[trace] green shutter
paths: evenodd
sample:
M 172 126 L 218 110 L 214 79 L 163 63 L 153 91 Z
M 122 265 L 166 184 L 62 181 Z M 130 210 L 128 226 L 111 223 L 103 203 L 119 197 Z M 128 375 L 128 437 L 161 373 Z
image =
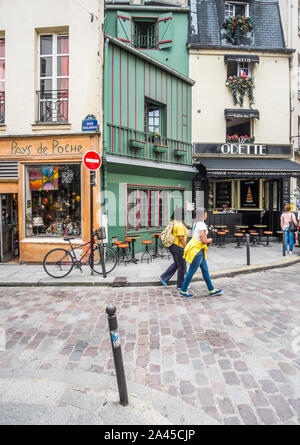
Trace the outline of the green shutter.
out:
M 131 16 L 121 11 L 117 11 L 117 36 L 119 40 L 129 43 L 131 42 Z
M 159 47 L 161 49 L 170 47 L 172 44 L 173 34 L 172 17 L 172 13 L 169 13 L 165 14 L 159 15 L 158 24 Z

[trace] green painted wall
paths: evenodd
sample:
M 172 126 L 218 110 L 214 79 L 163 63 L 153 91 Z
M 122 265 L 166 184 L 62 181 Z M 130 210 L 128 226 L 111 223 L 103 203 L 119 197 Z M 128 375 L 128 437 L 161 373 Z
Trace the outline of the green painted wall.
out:
M 188 26 L 188 12 L 172 12 L 172 26 L 173 28 L 172 45 L 167 48 L 155 50 L 140 50 L 143 52 L 161 62 L 169 66 L 183 74 L 188 76 L 189 72 L 189 56 L 186 44 L 187 44 Z M 117 37 L 117 13 L 122 11 L 122 5 L 120 5 L 120 9 L 119 11 L 107 9 L 104 25 L 105 32 L 114 36 Z M 141 9 L 141 11 L 131 11 L 127 9 L 125 13 L 126 16 L 137 17 L 160 17 L 161 12 L 152 11 L 150 12 L 145 9 Z

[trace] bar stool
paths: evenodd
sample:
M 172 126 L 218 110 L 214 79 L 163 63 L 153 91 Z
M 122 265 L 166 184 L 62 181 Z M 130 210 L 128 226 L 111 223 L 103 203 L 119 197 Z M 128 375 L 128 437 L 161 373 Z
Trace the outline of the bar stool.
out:
M 253 247 L 258 247 L 258 243 L 257 238 L 259 235 L 259 233 L 254 231 L 250 231 L 251 241 L 252 248 Z
M 125 240 L 125 243 L 129 244 L 129 251 L 131 251 L 131 247 L 132 239 L 130 238 L 125 238 L 124 242 Z
M 242 248 L 241 243 L 242 238 L 243 240 L 244 234 L 240 232 L 235 232 L 237 233 L 234 233 L 235 238 L 236 236 L 237 244 L 235 248 Z
M 120 255 L 120 251 L 119 247 L 122 243 L 123 245 L 123 241 L 115 241 L 114 240 L 113 245 L 116 246 L 117 250 L 117 261 L 119 265 Z
M 125 267 L 126 265 L 126 263 L 130 261 L 125 250 L 129 248 L 129 244 L 127 243 L 122 243 L 118 245 L 119 249 L 121 249 L 120 254 L 121 252 L 121 255 L 119 259 L 119 263 L 122 258 L 124 261 Z
M 267 238 L 266 243 L 264 246 L 267 247 L 272 247 L 269 243 L 269 237 L 273 235 L 273 232 L 271 231 L 264 231 L 263 234 L 264 232 L 264 236 L 265 234 Z
M 143 261 L 145 254 L 148 263 L 149 265 L 149 258 L 151 262 L 152 261 L 152 257 L 149 251 L 149 247 L 152 243 L 152 241 L 150 240 L 145 240 L 141 242 L 145 247 L 144 253 L 143 254 L 141 258 L 141 262 Z
M 282 242 L 282 233 L 284 232 L 280 231 L 276 231 L 277 234 L 279 239 L 279 242 Z
M 218 231 L 217 234 L 219 243 L 217 247 L 220 248 L 225 248 L 225 242 L 226 232 L 224 231 Z

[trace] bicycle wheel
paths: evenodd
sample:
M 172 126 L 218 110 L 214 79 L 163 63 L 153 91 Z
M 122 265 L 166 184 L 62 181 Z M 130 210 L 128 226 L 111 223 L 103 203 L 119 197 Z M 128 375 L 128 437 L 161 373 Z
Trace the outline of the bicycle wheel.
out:
M 61 248 L 57 248 L 52 250 L 48 252 L 44 258 L 43 263 L 43 267 L 47 274 L 54 278 L 62 278 L 66 276 L 70 273 L 74 266 L 72 258 L 67 250 Z
M 100 254 L 100 250 L 102 247 L 106 272 L 107 274 L 111 272 L 115 267 L 117 263 L 117 257 L 113 249 L 109 247 L 103 246 L 104 247 L 97 246 L 94 250 L 94 266 L 93 268 L 94 272 L 98 273 L 99 274 L 103 274 L 103 272 Z M 89 263 L 91 267 L 91 255 L 89 258 Z

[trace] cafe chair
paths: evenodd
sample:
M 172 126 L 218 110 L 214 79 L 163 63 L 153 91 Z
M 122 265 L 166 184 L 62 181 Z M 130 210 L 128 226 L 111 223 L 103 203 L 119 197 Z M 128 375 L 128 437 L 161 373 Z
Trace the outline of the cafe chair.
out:
M 236 244 L 235 248 L 242 248 L 241 243 L 242 239 L 244 238 L 244 234 L 240 232 L 236 232 L 235 234 L 234 232 L 234 237 L 235 235 L 237 242 L 237 246 Z
M 253 247 L 257 247 L 259 246 L 257 237 L 259 236 L 259 233 L 251 230 L 250 232 L 251 242 L 251 246 Z
M 217 247 L 220 248 L 225 248 L 225 242 L 226 232 L 224 231 L 218 231 L 217 234 L 217 239 L 218 243 Z
M 117 252 L 117 261 L 119 265 L 120 259 L 121 252 L 119 247 L 122 243 L 123 245 L 123 241 L 119 241 L 117 240 L 113 242 L 113 246 L 116 246 Z
M 148 260 L 147 261 L 149 265 L 149 260 L 152 261 L 152 257 L 149 250 L 149 246 L 152 245 L 152 241 L 150 240 L 144 240 L 141 242 L 145 247 L 145 249 L 143 254 L 141 258 L 141 263 L 144 259 Z M 145 256 L 146 258 L 144 258 Z
M 127 250 L 131 251 L 131 247 L 132 239 L 130 238 L 125 238 L 125 243 L 129 244 L 129 249 Z
M 273 233 L 272 231 L 265 231 L 263 232 L 267 239 L 266 242 L 267 243 L 263 246 L 268 247 L 272 247 L 269 243 L 269 239 L 271 235 L 272 237 Z
M 120 248 L 120 254 L 119 263 L 123 260 L 126 267 L 126 263 L 129 262 L 130 262 L 130 260 L 127 255 L 127 249 L 129 248 L 129 244 L 127 243 L 122 243 L 118 245 L 119 250 Z

